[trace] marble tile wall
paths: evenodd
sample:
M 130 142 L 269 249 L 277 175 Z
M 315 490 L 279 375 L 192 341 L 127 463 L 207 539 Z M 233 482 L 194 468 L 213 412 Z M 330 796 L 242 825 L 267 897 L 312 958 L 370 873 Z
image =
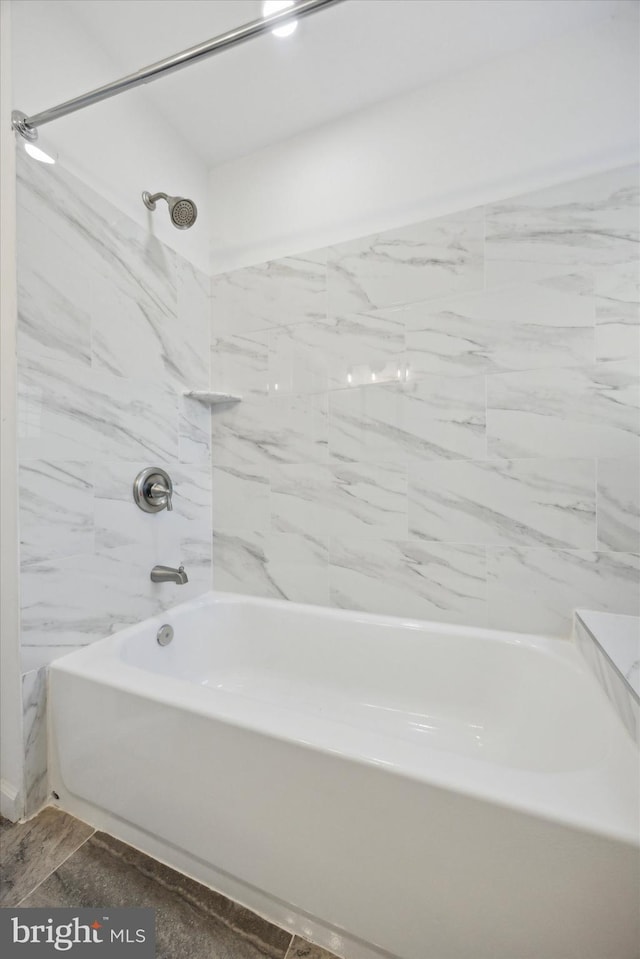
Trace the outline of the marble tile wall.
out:
M 631 680 L 640 667 L 638 656 L 638 638 L 640 634 L 640 620 L 616 615 L 611 618 L 622 620 L 622 624 L 607 624 L 611 634 L 601 633 L 589 610 L 579 610 L 575 616 L 574 635 L 577 647 L 589 665 L 601 688 L 614 707 L 619 718 L 636 744 L 640 747 L 640 698 Z M 616 662 L 609 654 L 614 651 L 619 654 Z M 618 640 L 615 644 L 611 642 L 613 637 Z
M 640 414 L 638 402 L 640 364 L 638 168 L 630 166 L 511 200 L 212 278 L 212 388 L 243 394 L 241 403 L 212 413 L 214 585 L 220 589 L 370 611 L 569 636 L 573 609 L 579 606 L 637 614 L 640 610 Z
M 27 793 L 31 812 L 43 798 L 43 762 L 47 760 L 41 732 L 47 664 L 60 655 L 211 588 L 211 486 L 209 409 L 181 395 L 185 390 L 209 388 L 209 278 L 58 166 L 53 168 L 21 158 L 18 169 L 19 405 L 19 457 L 23 687 L 26 719 Z M 132 485 L 138 470 L 151 465 L 166 467 L 175 482 L 174 512 L 146 515 L 133 504 Z M 190 581 L 186 587 L 151 584 L 148 573 L 155 563 L 174 565 L 184 562 Z

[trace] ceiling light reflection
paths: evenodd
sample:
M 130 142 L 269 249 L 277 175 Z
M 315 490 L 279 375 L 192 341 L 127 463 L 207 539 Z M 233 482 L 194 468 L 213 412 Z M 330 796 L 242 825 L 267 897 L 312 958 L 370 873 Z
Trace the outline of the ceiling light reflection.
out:
M 294 0 L 266 0 L 263 4 L 262 10 L 263 18 L 294 6 Z M 281 37 L 289 36 L 294 33 L 297 27 L 297 21 L 293 21 L 275 29 L 271 32 L 276 36 Z

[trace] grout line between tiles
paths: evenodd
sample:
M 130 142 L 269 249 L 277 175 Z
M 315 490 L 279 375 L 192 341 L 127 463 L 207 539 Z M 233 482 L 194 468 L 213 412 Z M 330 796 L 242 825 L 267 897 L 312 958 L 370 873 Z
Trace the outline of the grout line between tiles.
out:
M 600 457 L 596 456 L 594 460 L 594 542 L 594 552 L 600 552 L 599 511 L 599 486 L 600 462 Z
M 484 293 L 487 291 L 487 211 L 488 205 L 484 204 L 482 207 L 482 259 L 482 285 L 481 292 Z
M 295 934 L 291 934 L 291 939 L 288 945 L 285 953 L 283 959 L 290 959 L 290 954 L 295 938 Z
M 23 902 L 31 895 L 60 868 L 87 842 L 95 835 L 97 829 L 92 829 L 91 834 L 84 839 L 75 849 L 66 856 L 38 883 L 12 908 L 20 908 Z

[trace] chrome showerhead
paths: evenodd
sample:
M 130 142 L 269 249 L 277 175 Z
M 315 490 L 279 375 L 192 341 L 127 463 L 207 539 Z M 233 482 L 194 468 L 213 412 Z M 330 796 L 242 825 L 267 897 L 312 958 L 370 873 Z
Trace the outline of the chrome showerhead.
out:
M 171 221 L 176 228 L 183 230 L 190 228 L 194 223 L 197 217 L 197 208 L 194 202 L 186 198 L 169 196 L 165 193 L 160 192 L 152 195 L 147 191 L 143 191 L 142 196 L 145 206 L 150 210 L 155 210 L 156 206 L 156 201 L 161 198 L 165 200 L 168 204 Z

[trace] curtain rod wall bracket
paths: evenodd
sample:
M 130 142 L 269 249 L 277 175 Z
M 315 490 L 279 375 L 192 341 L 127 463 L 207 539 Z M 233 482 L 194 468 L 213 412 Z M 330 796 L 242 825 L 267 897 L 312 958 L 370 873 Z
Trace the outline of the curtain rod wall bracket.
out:
M 11 124 L 13 129 L 21 136 L 25 139 L 30 142 L 36 141 L 38 138 L 38 132 L 36 128 L 31 127 L 26 123 L 27 115 L 21 111 L 17 110 L 13 110 L 11 116 Z

